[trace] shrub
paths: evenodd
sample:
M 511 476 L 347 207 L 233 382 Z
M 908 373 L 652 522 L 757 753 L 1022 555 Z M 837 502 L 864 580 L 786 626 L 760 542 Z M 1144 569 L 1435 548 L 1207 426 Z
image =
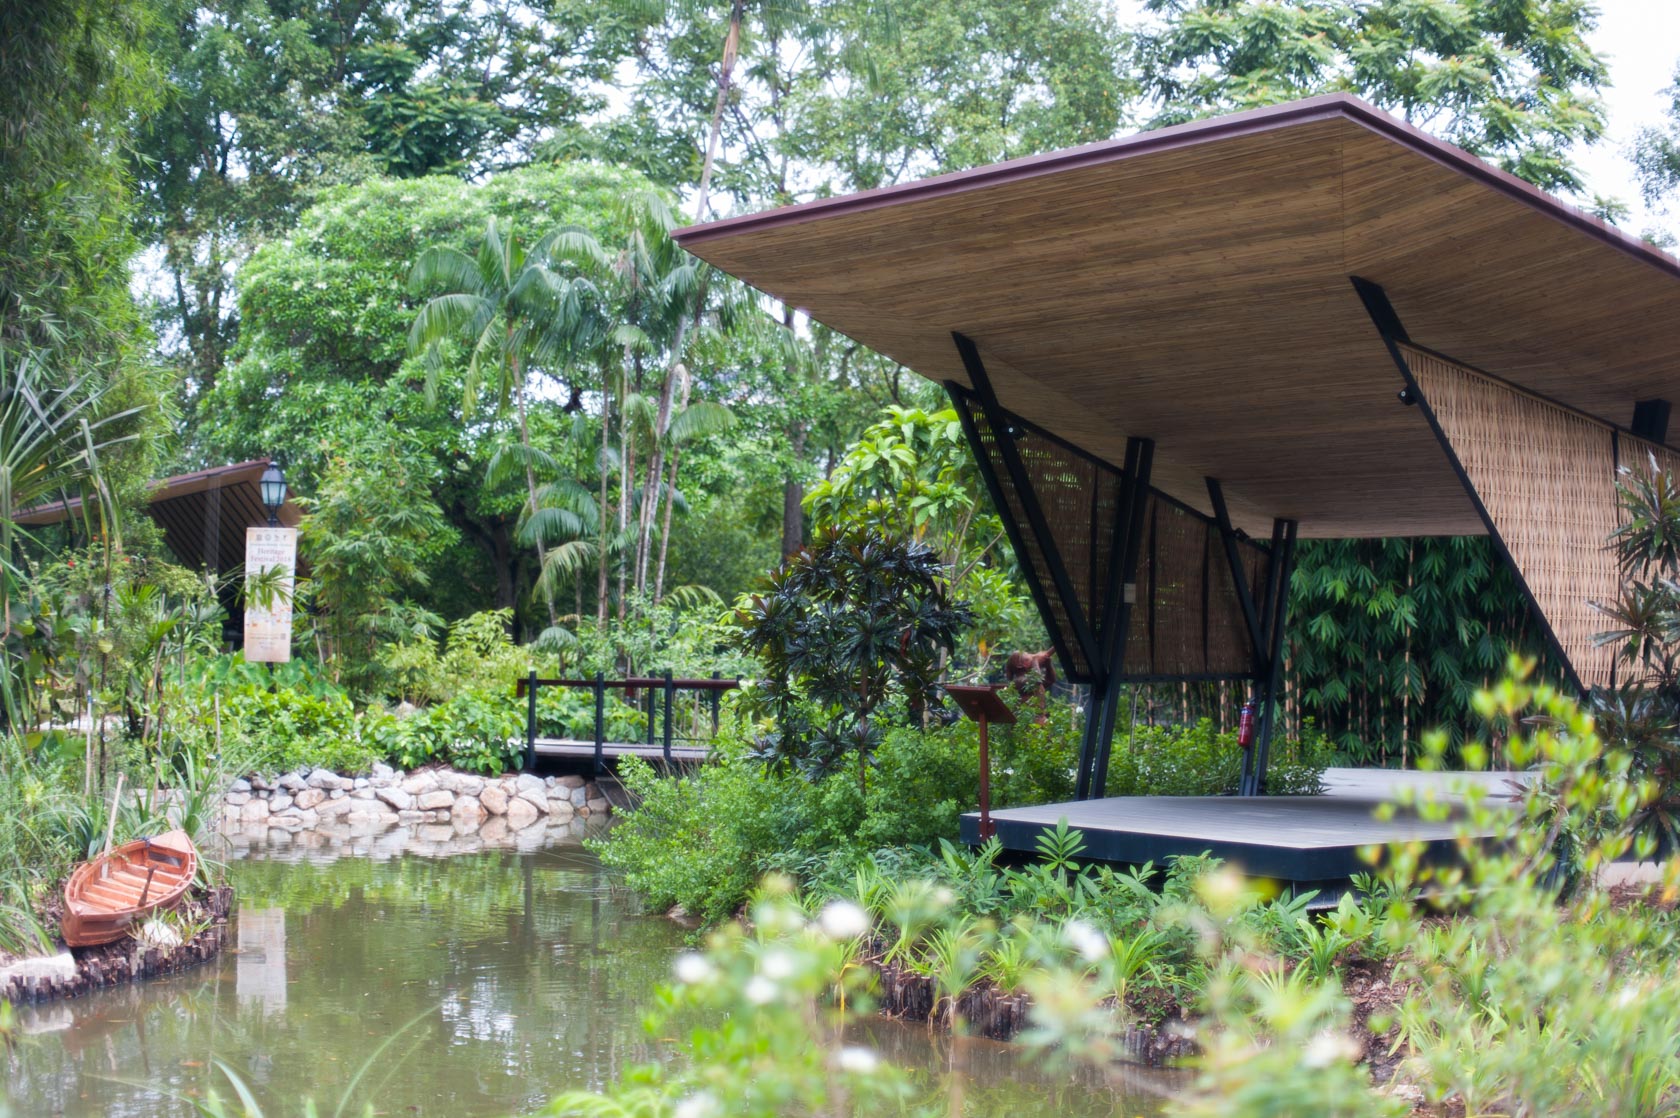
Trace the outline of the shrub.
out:
M 1217 732 L 1210 720 L 1203 719 L 1191 726 L 1144 726 L 1117 735 L 1109 770 L 1108 794 L 1112 796 L 1150 795 L 1193 796 L 1232 794 L 1237 790 L 1243 756 L 1234 730 Z M 1273 741 L 1267 781 L 1267 793 L 1277 795 L 1308 795 L 1320 792 L 1322 775 L 1333 753 L 1325 737 L 1313 730 L 1299 739 L 1277 739 Z
M 350 773 L 366 772 L 381 754 L 375 742 L 364 739 L 361 724 L 350 698 L 343 691 L 318 693 L 285 687 L 268 688 L 247 684 L 222 691 L 223 734 L 241 747 L 241 753 L 254 769 L 282 772 L 308 766 Z
M 523 711 L 508 692 L 499 689 L 491 691 L 465 691 L 447 702 L 414 713 L 403 719 L 375 715 L 370 718 L 381 718 L 377 735 L 383 754 L 400 767 L 408 770 L 437 760 L 455 768 L 497 775 L 516 765 L 521 757 L 525 724 Z

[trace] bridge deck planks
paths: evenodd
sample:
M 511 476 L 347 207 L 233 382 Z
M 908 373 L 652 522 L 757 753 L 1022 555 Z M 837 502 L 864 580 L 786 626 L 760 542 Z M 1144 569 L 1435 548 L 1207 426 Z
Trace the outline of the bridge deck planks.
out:
M 593 759 L 595 755 L 595 743 L 591 740 L 551 738 L 537 738 L 535 744 L 537 757 L 560 758 Z M 665 752 L 660 744 L 605 742 L 602 748 L 603 758 L 634 756 L 649 760 L 662 760 Z M 700 762 L 708 759 L 712 751 L 703 747 L 672 745 L 671 754 L 673 761 Z

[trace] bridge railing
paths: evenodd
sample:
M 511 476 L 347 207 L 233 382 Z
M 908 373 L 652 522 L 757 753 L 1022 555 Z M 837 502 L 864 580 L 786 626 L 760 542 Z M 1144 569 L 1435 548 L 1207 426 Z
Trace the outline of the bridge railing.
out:
M 660 726 L 658 741 L 666 764 L 673 763 L 674 714 L 677 694 L 687 691 L 703 695 L 709 707 L 713 734 L 718 731 L 720 702 L 723 692 L 740 687 L 739 679 L 724 679 L 715 674 L 710 679 L 676 678 L 668 671 L 662 675 L 607 679 L 602 672 L 589 679 L 543 678 L 534 671 L 516 683 L 516 697 L 526 700 L 526 737 L 523 764 L 524 772 L 534 769 L 538 736 L 538 692 L 545 687 L 588 689 L 593 693 L 593 724 L 594 766 L 598 773 L 604 769 L 606 743 L 606 695 L 609 690 L 623 690 L 633 702 L 638 691 L 646 692 L 646 746 L 656 745 L 656 720 Z

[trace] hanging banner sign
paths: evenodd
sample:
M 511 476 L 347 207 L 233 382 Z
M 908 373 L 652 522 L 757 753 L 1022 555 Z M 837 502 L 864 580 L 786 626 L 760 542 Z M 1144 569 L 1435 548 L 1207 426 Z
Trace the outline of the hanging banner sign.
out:
M 297 529 L 278 527 L 248 527 L 246 546 L 246 600 L 244 612 L 244 655 L 248 662 L 282 663 L 291 660 L 292 628 L 292 597 L 295 578 Z

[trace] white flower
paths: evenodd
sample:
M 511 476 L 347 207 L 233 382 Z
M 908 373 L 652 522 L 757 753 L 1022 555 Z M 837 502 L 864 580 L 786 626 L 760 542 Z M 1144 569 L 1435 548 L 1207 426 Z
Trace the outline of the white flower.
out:
M 777 949 L 766 954 L 761 963 L 761 969 L 764 976 L 774 980 L 781 980 L 789 978 L 794 973 L 794 960 L 792 955 L 785 950 Z
M 879 1062 L 877 1055 L 873 1050 L 863 1047 L 851 1046 L 843 1048 L 838 1054 L 837 1063 L 842 1071 L 859 1074 L 869 1074 L 875 1071 Z
M 764 1005 L 775 999 L 778 993 L 778 988 L 775 982 L 763 975 L 755 975 L 747 984 L 744 992 L 748 1001 L 755 1005 Z
M 1358 1050 L 1351 1038 L 1342 1033 L 1326 1030 L 1316 1035 L 1308 1045 L 1302 1059 L 1304 1066 L 1311 1068 L 1322 1068 L 1338 1062 L 1350 1062 L 1358 1056 Z
M 709 961 L 702 955 L 692 952 L 685 952 L 677 957 L 674 966 L 675 974 L 679 982 L 692 985 L 705 981 L 713 975 L 713 968 Z
M 674 1109 L 674 1118 L 708 1118 L 719 1113 L 719 1108 L 714 1097 L 703 1092 L 683 1098 Z
M 869 930 L 869 917 L 862 907 L 850 901 L 836 899 L 825 906 L 819 916 L 819 923 L 824 933 L 834 940 L 850 940 L 862 935 Z
M 1108 952 L 1108 945 L 1104 937 L 1089 924 L 1081 920 L 1075 919 L 1067 922 L 1063 928 L 1063 932 L 1069 942 L 1080 956 L 1088 962 L 1094 963 L 1105 957 Z

